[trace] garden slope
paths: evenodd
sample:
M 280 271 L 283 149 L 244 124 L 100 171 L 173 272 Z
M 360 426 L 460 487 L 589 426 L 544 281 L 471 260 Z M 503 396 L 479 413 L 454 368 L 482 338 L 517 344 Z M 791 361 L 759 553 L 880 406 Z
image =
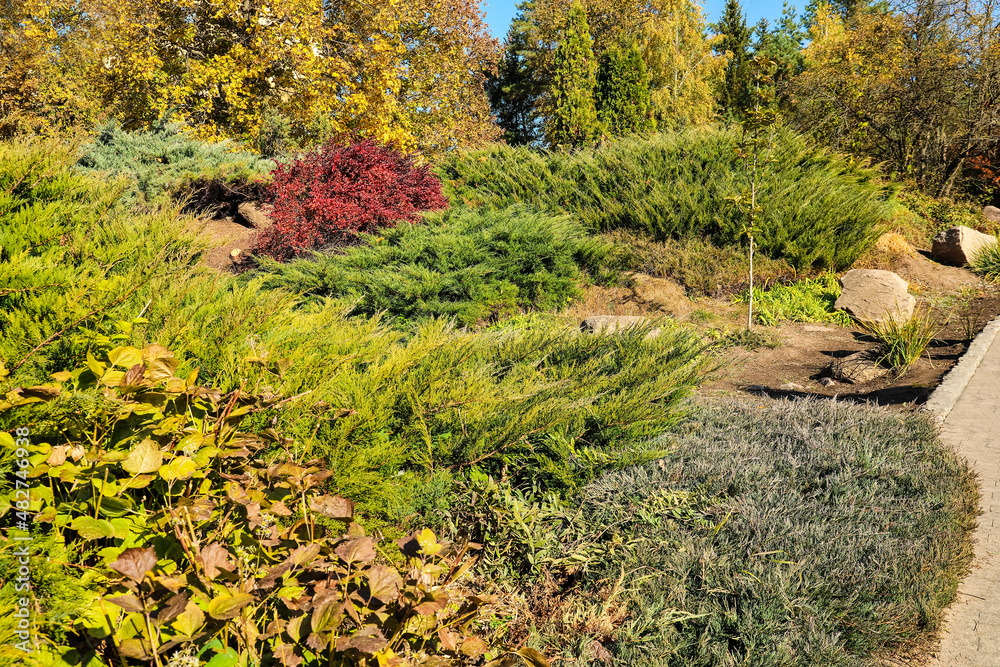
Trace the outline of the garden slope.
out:
M 746 188 L 736 153 L 740 137 L 736 130 L 713 128 L 614 141 L 598 148 L 566 153 L 497 146 L 447 157 L 438 169 L 451 202 L 498 208 L 521 202 L 547 212 L 570 212 L 593 231 L 621 228 L 650 233 L 655 239 L 707 237 L 718 246 L 740 243 L 744 221 L 731 199 L 741 196 Z M 764 174 L 759 199 L 762 209 L 757 222 L 757 242 L 762 252 L 773 259 L 783 258 L 799 269 L 843 268 L 852 264 L 878 237 L 878 224 L 888 216 L 893 188 L 879 183 L 874 172 L 850 165 L 847 158 L 812 147 L 804 139 L 784 130 L 778 133 L 772 162 Z

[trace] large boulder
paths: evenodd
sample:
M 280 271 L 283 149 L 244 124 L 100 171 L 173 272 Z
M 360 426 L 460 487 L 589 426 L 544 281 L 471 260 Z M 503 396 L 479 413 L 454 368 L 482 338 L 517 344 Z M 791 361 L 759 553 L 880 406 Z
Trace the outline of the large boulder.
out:
M 941 232 L 933 238 L 932 254 L 939 259 L 958 265 L 964 265 L 970 263 L 978 252 L 985 247 L 996 243 L 996 238 L 990 235 L 981 233 L 973 229 L 962 226 L 955 226 Z
M 988 221 L 993 222 L 1000 222 L 1000 208 L 992 206 L 985 206 L 982 212 L 984 216 Z
M 831 365 L 831 374 L 837 380 L 854 384 L 865 384 L 888 374 L 888 369 L 878 363 L 877 353 L 872 350 L 865 350 L 837 360 Z
M 631 327 L 638 327 L 646 325 L 649 321 L 645 316 L 625 316 L 597 315 L 585 318 L 581 324 L 581 330 L 590 333 L 611 333 Z
M 890 318 L 900 323 L 906 322 L 912 315 L 916 302 L 915 298 L 908 293 L 908 283 L 895 273 L 889 271 L 870 269 L 851 269 L 840 279 L 842 293 L 835 303 L 835 308 L 846 312 L 856 320 L 873 323 L 884 323 Z

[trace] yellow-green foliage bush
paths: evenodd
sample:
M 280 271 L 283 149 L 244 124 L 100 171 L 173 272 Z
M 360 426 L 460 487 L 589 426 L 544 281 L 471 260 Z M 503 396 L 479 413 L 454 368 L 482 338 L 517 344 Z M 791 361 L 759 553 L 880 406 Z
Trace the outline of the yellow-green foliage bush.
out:
M 15 468 L 16 487 L 0 497 L 0 514 L 14 515 L 27 529 L 3 537 L 5 551 L 34 541 L 16 541 L 32 533 L 39 541 L 28 561 L 81 582 L 69 591 L 50 588 L 29 575 L 34 589 L 19 594 L 34 599 L 31 644 L 43 646 L 37 659 L 71 665 L 164 663 L 196 653 L 213 665 L 277 658 L 283 665 L 467 664 L 481 657 L 496 658 L 501 654 L 479 636 L 480 610 L 489 600 L 456 586 L 474 563 L 469 544 L 448 545 L 426 529 L 400 540 L 398 550 L 382 545 L 353 521 L 354 503 L 324 492 L 332 473 L 321 461 L 296 459 L 287 449 L 291 443 L 271 428 L 258 435 L 240 430 L 240 422 L 257 413 L 268 414 L 283 402 L 279 397 L 254 395 L 239 389 L 227 393 L 197 384 L 197 370 L 184 377 L 175 374 L 182 362 L 161 345 L 119 347 L 75 370 L 53 373 L 54 383 L 9 392 L 0 403 L 0 461 Z M 6 578 L 0 596 L 9 605 L 19 595 L 13 578 Z M 16 619 L 0 619 L 0 635 L 11 640 Z M 48 557 L 69 550 L 74 561 L 42 565 Z M 10 657 L 19 651 L 10 641 L 2 649 Z

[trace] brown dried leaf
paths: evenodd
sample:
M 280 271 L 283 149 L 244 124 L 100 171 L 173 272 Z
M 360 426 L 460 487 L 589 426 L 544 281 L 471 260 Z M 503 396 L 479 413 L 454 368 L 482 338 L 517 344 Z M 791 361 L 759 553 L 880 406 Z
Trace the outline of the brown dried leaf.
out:
M 285 667 L 298 667 L 304 659 L 295 653 L 295 646 L 288 644 L 282 644 L 274 648 L 273 654 L 281 663 Z
M 137 583 L 141 582 L 150 571 L 156 566 L 157 560 L 155 550 L 151 547 L 146 548 L 134 547 L 125 550 L 114 563 L 109 564 L 110 568 L 123 574 Z
M 445 608 L 450 600 L 449 595 L 443 591 L 431 591 L 424 600 L 413 609 L 418 615 L 431 615 Z
M 447 651 L 452 651 L 456 650 L 460 638 L 458 634 L 449 630 L 443 626 L 437 629 L 437 634 L 443 648 Z
M 119 383 L 119 387 L 127 389 L 133 389 L 141 387 L 143 384 L 144 374 L 146 370 L 144 364 L 136 364 L 129 369 L 122 378 Z
M 260 635 L 260 639 L 267 639 L 273 636 L 280 634 L 288 623 L 282 619 L 273 619 L 267 626 L 264 633 Z
M 246 504 L 247 517 L 249 525 L 253 530 L 263 524 L 263 520 L 260 513 L 261 511 L 261 506 L 259 502 Z
M 375 565 L 368 571 L 368 581 L 369 593 L 372 598 L 377 599 L 383 603 L 388 604 L 397 598 L 399 590 L 403 584 L 403 580 L 395 568 L 381 565 Z
M 188 598 L 186 593 L 181 593 L 171 597 L 167 602 L 165 606 L 160 609 L 155 615 L 155 619 L 158 624 L 163 624 L 171 621 L 181 614 L 186 608 Z
M 107 598 L 108 601 L 124 609 L 129 612 L 141 613 L 145 612 L 143 606 L 140 600 L 134 595 L 125 595 L 112 598 Z
M 300 566 L 308 563 L 314 560 L 321 550 L 321 546 L 317 543 L 309 543 L 311 544 L 301 545 L 292 551 L 289 558 L 293 565 Z
M 289 559 L 271 568 L 266 576 L 258 582 L 261 588 L 268 588 L 273 587 L 278 579 L 292 568 L 292 564 Z
M 462 642 L 459 651 L 474 658 L 482 655 L 487 651 L 488 647 L 482 639 L 472 636 L 473 637 L 468 637 Z
M 336 547 L 335 552 L 341 559 L 348 563 L 365 562 L 369 562 L 373 561 L 376 555 L 374 538 L 369 537 L 362 537 L 362 538 L 347 540 Z
M 117 647 L 118 651 L 122 656 L 132 658 L 139 660 L 151 660 L 147 652 L 148 645 L 136 638 L 129 638 L 121 641 Z
M 333 475 L 332 471 L 328 470 L 323 470 L 319 472 L 305 475 L 302 479 L 303 484 L 305 489 L 308 489 L 318 485 Z
M 55 467 L 60 466 L 66 462 L 67 456 L 68 446 L 64 445 L 58 445 L 51 448 L 50 454 L 46 461 L 50 466 Z
M 251 502 L 251 498 L 240 484 L 235 482 L 228 482 L 224 487 L 228 497 L 234 502 L 243 505 L 245 505 Z
M 336 651 L 344 651 L 352 649 L 366 655 L 373 655 L 385 647 L 388 643 L 378 628 L 372 625 L 368 625 L 363 628 L 353 635 L 344 637 L 337 638 Z
M 226 548 L 218 542 L 214 542 L 201 550 L 198 560 L 202 565 L 206 575 L 209 579 L 213 579 L 219 575 L 220 570 L 231 572 L 237 567 L 229 560 L 230 554 Z
M 326 517 L 341 520 L 348 520 L 352 518 L 354 513 L 354 503 L 348 499 L 339 496 L 321 495 L 315 497 L 310 500 L 310 509 Z
M 275 515 L 284 517 L 291 516 L 292 513 L 286 505 L 281 501 L 277 501 L 272 503 L 268 510 L 271 513 Z

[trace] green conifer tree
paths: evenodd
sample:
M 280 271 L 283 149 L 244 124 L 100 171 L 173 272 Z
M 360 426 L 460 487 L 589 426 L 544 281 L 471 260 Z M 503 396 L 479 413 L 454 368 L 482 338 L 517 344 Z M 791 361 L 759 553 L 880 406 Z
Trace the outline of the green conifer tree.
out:
M 602 57 L 597 76 L 597 85 L 595 96 L 599 119 L 610 134 L 618 136 L 647 131 L 652 128 L 650 113 L 650 85 L 648 73 L 640 50 L 633 44 L 627 48 L 615 47 L 606 52 Z
M 728 58 L 718 98 L 721 113 L 732 118 L 741 117 L 751 102 L 751 66 L 750 42 L 752 31 L 747 27 L 745 15 L 738 0 L 727 0 L 723 15 L 715 27 L 718 33 L 723 36 L 716 46 L 716 53 L 727 54 Z
M 594 100 L 594 91 L 596 83 L 596 63 L 585 10 L 580 0 L 575 0 L 570 9 L 560 44 L 555 52 L 553 77 L 550 90 L 550 109 L 546 119 L 546 138 L 551 146 L 578 146 L 593 140 L 602 133 Z
M 499 64 L 496 76 L 488 75 L 485 85 L 497 124 L 504 132 L 504 138 L 507 143 L 514 145 L 539 143 L 542 138 L 541 112 L 539 102 L 547 85 L 544 69 L 537 66 L 538 55 L 537 40 L 532 33 L 533 25 L 530 19 L 530 14 L 534 6 L 534 0 L 525 0 L 517 5 L 518 13 L 513 19 L 504 44 L 504 52 Z

